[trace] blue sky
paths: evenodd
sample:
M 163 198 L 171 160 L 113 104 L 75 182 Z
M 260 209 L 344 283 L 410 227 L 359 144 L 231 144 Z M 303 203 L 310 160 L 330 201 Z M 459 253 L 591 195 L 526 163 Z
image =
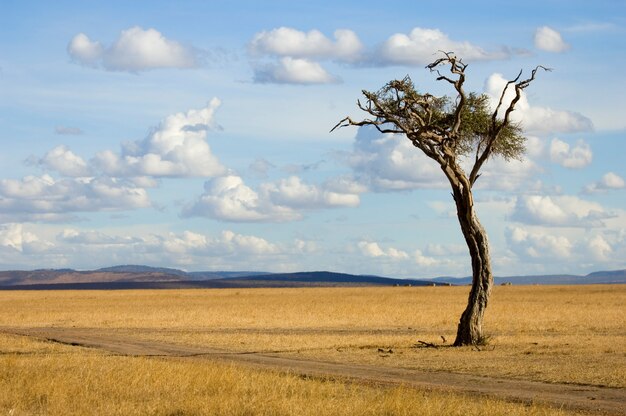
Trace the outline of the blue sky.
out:
M 619 1 L 532 1 L 522 4 L 484 1 L 452 5 L 433 1 L 408 2 L 340 1 L 297 2 L 289 1 L 162 1 L 56 2 L 7 0 L 0 3 L 0 260 L 0 269 L 71 268 L 84 269 L 120 264 L 146 264 L 196 270 L 258 270 L 275 271 L 326 270 L 406 277 L 469 276 L 469 259 L 455 215 L 452 199 L 439 169 L 401 137 L 381 135 L 368 129 L 347 128 L 328 133 L 343 116 L 362 117 L 355 104 L 363 89 L 376 90 L 390 80 L 410 75 L 419 89 L 439 95 L 452 93 L 424 68 L 442 50 L 453 51 L 468 63 L 466 88 L 496 96 L 506 81 L 540 64 L 552 68 L 529 87 L 515 114 L 528 138 L 524 161 L 491 160 L 475 189 L 478 214 L 489 233 L 495 274 L 577 273 L 626 267 L 626 123 L 623 100 L 626 90 L 621 69 L 626 63 L 626 3 Z

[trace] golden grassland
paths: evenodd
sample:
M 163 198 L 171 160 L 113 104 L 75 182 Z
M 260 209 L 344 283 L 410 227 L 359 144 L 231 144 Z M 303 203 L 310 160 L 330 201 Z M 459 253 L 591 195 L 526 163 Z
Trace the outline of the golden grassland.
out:
M 492 337 L 490 344 L 478 351 L 474 348 L 450 348 L 457 322 L 466 300 L 468 287 L 407 287 L 105 291 L 66 291 L 0 292 L 0 327 L 60 327 L 99 328 L 103 331 L 142 339 L 242 351 L 280 351 L 284 354 L 324 360 L 475 374 L 488 376 L 626 388 L 626 285 L 495 287 L 486 318 L 486 332 Z M 429 414 L 554 414 L 567 414 L 556 410 L 474 398 L 467 405 L 468 397 L 419 392 L 407 389 L 385 389 L 311 380 L 217 363 L 114 356 L 86 349 L 56 345 L 3 334 L 0 338 L 0 412 L 14 410 L 13 414 L 80 414 L 90 406 L 102 414 Z M 417 347 L 418 340 L 434 343 L 440 348 Z
M 255 370 L 231 364 L 156 358 L 115 356 L 91 349 L 56 344 L 0 333 L 0 413 L 13 416 L 30 415 L 266 415 L 450 415 L 538 415 L 554 416 L 578 414 L 539 405 L 527 405 L 480 397 L 420 391 L 403 387 L 384 388 L 345 383 L 339 381 L 308 379 L 276 372 Z

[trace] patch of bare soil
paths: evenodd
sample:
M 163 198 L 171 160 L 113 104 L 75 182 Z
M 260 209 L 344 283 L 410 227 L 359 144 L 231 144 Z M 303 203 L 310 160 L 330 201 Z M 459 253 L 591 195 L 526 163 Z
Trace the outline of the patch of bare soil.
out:
M 67 328 L 54 328 L 3 328 L 1 332 L 27 336 L 70 345 L 95 348 L 117 354 L 132 356 L 156 356 L 180 359 L 207 359 L 231 362 L 318 378 L 335 379 L 372 385 L 385 385 L 394 386 L 401 385 L 423 389 L 482 395 L 508 400 L 530 403 L 539 403 L 597 414 L 614 415 L 626 415 L 626 389 L 549 383 L 478 376 L 445 372 L 428 372 L 410 369 L 328 362 L 317 360 L 293 358 L 280 353 L 254 352 L 234 352 L 220 349 L 191 347 L 159 342 L 138 340 L 127 334 L 120 335 L 105 329 Z

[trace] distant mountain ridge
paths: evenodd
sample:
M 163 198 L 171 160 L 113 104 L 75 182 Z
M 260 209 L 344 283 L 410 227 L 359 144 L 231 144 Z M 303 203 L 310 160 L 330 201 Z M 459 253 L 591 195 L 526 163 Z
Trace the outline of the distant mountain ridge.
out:
M 296 287 L 319 286 L 354 286 L 377 285 L 382 286 L 405 285 L 420 286 L 433 285 L 465 285 L 471 283 L 471 278 L 440 277 L 432 279 L 401 279 L 371 275 L 357 275 L 324 271 L 288 273 L 274 273 L 254 271 L 210 271 L 188 272 L 179 269 L 136 265 L 120 265 L 88 271 L 79 271 L 71 269 L 41 269 L 29 271 L 0 271 L 0 289 L 93 289 L 167 288 L 204 287 L 209 288 L 242 287 Z M 568 275 L 552 275 L 495 277 L 495 284 L 504 284 L 509 283 L 517 285 L 540 284 L 593 284 L 626 283 L 626 270 L 594 272 L 584 276 Z
M 561 284 L 567 285 L 584 284 L 621 284 L 626 283 L 626 269 L 622 270 L 593 272 L 583 276 L 579 275 L 560 274 L 552 275 L 533 275 L 500 277 L 494 277 L 494 284 L 504 284 L 509 283 L 521 285 L 544 284 L 542 285 Z M 446 282 L 459 285 L 470 284 L 472 279 L 471 277 L 456 278 L 450 277 L 439 277 L 430 280 L 437 282 Z

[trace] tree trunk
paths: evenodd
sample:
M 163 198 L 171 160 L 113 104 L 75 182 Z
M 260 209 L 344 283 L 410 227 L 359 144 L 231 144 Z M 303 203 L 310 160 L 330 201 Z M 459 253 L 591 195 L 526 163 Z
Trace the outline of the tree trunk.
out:
M 483 344 L 485 340 L 482 328 L 484 313 L 487 306 L 493 283 L 487 234 L 475 214 L 473 204 L 473 196 L 471 190 L 460 187 L 453 187 L 453 194 L 457 208 L 457 214 L 464 237 L 468 246 L 471 258 L 473 279 L 467 306 L 460 319 L 454 344 L 455 346 Z

